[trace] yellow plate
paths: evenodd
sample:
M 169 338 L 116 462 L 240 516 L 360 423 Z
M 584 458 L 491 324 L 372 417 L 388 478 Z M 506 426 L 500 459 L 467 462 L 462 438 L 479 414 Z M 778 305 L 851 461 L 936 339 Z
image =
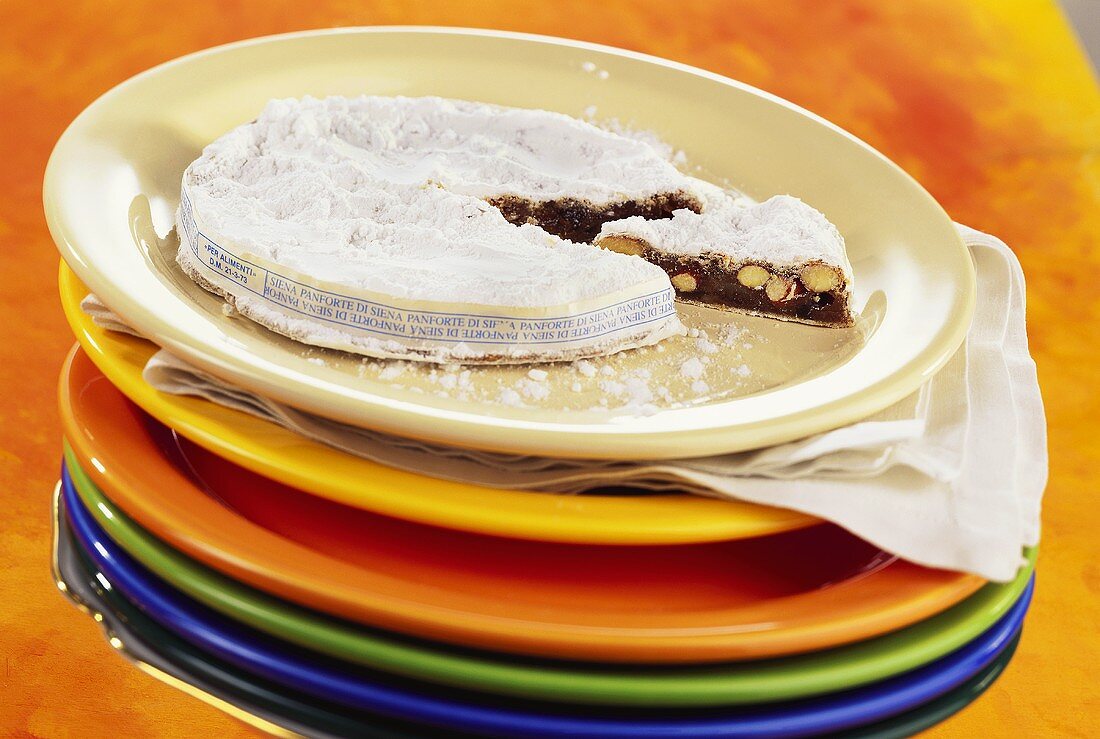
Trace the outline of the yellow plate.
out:
M 878 153 L 847 133 L 788 102 L 721 76 L 660 59 L 587 43 L 499 32 L 391 27 L 308 32 L 247 41 L 194 54 L 147 71 L 109 91 L 80 115 L 59 140 L 47 168 L 44 195 L 48 224 L 65 260 L 104 302 L 152 340 L 216 375 L 303 409 L 392 433 L 460 446 L 545 455 L 628 459 L 698 456 L 762 447 L 853 422 L 908 395 L 949 358 L 965 337 L 976 296 L 971 259 L 947 215 L 919 185 Z M 823 211 L 845 235 L 855 275 L 859 330 L 838 332 L 728 316 L 704 309 L 681 310 L 691 326 L 711 325 L 705 345 L 692 337 L 666 343 L 667 349 L 627 352 L 607 361 L 618 379 L 584 378 L 571 365 L 547 365 L 549 393 L 538 387 L 517 407 L 498 400 L 503 389 L 524 389 L 526 367 L 472 370 L 468 396 L 434 385 L 431 368 L 413 367 L 395 381 L 382 373 L 385 365 L 305 347 L 223 314 L 219 302 L 183 277 L 170 259 L 176 242 L 172 227 L 182 171 L 213 138 L 250 119 L 273 97 L 362 93 L 447 96 L 582 115 L 594 108 L 596 119 L 616 119 L 660 134 L 709 179 L 729 182 L 755 197 L 791 192 Z M 622 380 L 650 372 L 647 391 L 625 393 Z M 692 368 L 679 367 L 697 355 L 706 361 L 704 385 L 695 385 Z M 733 327 L 753 340 L 714 341 Z M 603 411 L 600 399 L 619 407 Z
M 572 496 L 488 488 L 431 478 L 391 468 L 318 444 L 266 421 L 196 398 L 157 392 L 142 379 L 142 369 L 157 347 L 149 342 L 97 327 L 78 305 L 88 290 L 62 261 L 59 277 L 61 300 L 68 321 L 82 348 L 113 385 L 147 413 L 197 444 L 248 469 L 325 498 L 390 516 L 427 524 L 487 534 L 546 541 L 598 544 L 663 544 L 731 540 L 788 531 L 817 523 L 817 519 L 793 511 L 686 495 Z

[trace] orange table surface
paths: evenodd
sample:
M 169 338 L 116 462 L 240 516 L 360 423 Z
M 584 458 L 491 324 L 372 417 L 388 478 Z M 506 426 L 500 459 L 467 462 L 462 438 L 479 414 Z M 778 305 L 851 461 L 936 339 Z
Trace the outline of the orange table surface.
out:
M 922 182 L 956 220 L 1003 237 L 1021 257 L 1028 280 L 1030 337 L 1049 416 L 1051 460 L 1037 594 L 1018 655 L 1000 681 L 972 707 L 927 734 L 942 737 L 1086 736 L 1100 731 L 1100 697 L 1095 670 L 1100 656 L 1100 508 L 1092 487 L 1100 462 L 1100 352 L 1100 93 L 1084 56 L 1054 2 L 1019 0 L 676 1 L 586 0 L 516 3 L 481 0 L 423 3 L 376 0 L 288 2 L 138 3 L 37 1 L 0 3 L 0 310 L 0 569 L 0 735 L 26 737 L 245 736 L 253 730 L 133 669 L 108 648 L 97 627 L 56 593 L 49 572 L 49 500 L 61 456 L 54 379 L 71 340 L 55 296 L 56 253 L 45 226 L 40 198 L 43 171 L 51 147 L 69 121 L 102 92 L 140 70 L 187 52 L 246 37 L 317 27 L 376 24 L 431 24 L 490 27 L 572 37 L 648 52 L 729 75 L 793 100 L 870 142 Z

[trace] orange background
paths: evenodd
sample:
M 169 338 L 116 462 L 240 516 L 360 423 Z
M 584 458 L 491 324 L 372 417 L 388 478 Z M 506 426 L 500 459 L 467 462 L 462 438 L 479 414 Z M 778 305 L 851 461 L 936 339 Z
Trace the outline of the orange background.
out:
M 144 676 L 111 653 L 95 625 L 55 592 L 49 573 L 49 499 L 60 457 L 54 378 L 71 340 L 55 298 L 56 254 L 45 227 L 40 200 L 42 173 L 52 145 L 68 122 L 98 95 L 136 72 L 180 54 L 242 38 L 291 30 L 355 24 L 434 24 L 491 27 L 573 37 L 647 52 L 720 72 L 786 97 L 843 126 L 887 154 L 924 184 L 956 220 L 999 235 L 1017 250 L 1028 277 L 1030 335 L 1049 415 L 1052 477 L 1046 498 L 1038 593 L 1018 656 L 991 692 L 930 736 L 1087 736 L 1100 727 L 1097 673 L 1100 615 L 1100 515 L 1092 476 L 1100 467 L 1100 394 L 1097 389 L 1100 336 L 1100 93 L 1074 38 L 1053 2 L 1018 0 L 693 1 L 561 0 L 526 3 L 477 1 L 426 3 L 385 0 L 196 3 L 8 2 L 0 4 L 0 504 L 0 655 L 0 733 L 13 736 L 238 736 L 251 732 L 215 710 Z

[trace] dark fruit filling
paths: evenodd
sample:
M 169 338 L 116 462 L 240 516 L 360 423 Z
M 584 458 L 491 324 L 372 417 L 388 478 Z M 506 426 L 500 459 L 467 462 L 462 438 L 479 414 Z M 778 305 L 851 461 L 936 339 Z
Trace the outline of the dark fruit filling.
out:
M 589 202 L 575 199 L 565 199 L 546 201 L 536 201 L 508 196 L 487 199 L 488 203 L 498 208 L 507 220 L 514 225 L 533 224 L 556 236 L 580 243 L 588 243 L 595 239 L 604 223 L 639 215 L 646 219 L 661 219 L 671 217 L 674 210 L 685 209 L 700 212 L 701 205 L 696 199 L 685 193 L 668 193 L 654 196 L 643 201 L 630 200 L 603 207 L 598 207 Z
M 677 297 L 681 300 L 705 305 L 718 306 L 778 317 L 787 317 L 800 321 L 847 327 L 853 323 L 843 298 L 842 287 L 828 292 L 813 292 L 806 289 L 797 274 L 778 273 L 792 284 L 789 290 L 781 291 L 781 300 L 772 300 L 764 286 L 748 287 L 740 283 L 736 276 L 737 268 L 725 269 L 717 259 L 686 259 L 645 248 L 640 256 L 666 271 L 677 288 Z M 691 274 L 691 280 L 676 279 L 678 275 Z M 695 288 L 691 290 L 680 289 L 682 284 L 690 286 L 693 281 Z

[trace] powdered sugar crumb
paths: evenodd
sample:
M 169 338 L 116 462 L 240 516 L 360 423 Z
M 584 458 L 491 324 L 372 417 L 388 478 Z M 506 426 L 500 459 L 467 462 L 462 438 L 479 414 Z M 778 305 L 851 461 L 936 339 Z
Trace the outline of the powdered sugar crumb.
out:
M 587 360 L 582 359 L 575 362 L 574 366 L 579 373 L 584 376 L 590 378 L 595 376 L 598 371 L 594 364 Z
M 406 366 L 403 362 L 389 362 L 379 374 L 379 378 L 387 381 L 392 380 L 404 374 Z
M 520 380 L 517 384 L 520 393 L 523 397 L 535 400 L 543 400 L 550 396 L 551 390 L 547 383 L 539 382 L 525 378 Z
M 719 339 L 723 346 L 730 347 L 744 340 L 746 334 L 746 330 L 740 327 L 732 325 L 728 325 L 722 329 Z
M 700 359 L 696 357 L 692 357 L 681 364 L 680 369 L 681 376 L 691 379 L 700 378 L 706 369 Z
M 699 351 L 705 354 L 714 354 L 718 352 L 718 346 L 711 341 L 704 333 L 696 340 L 695 345 Z
M 624 384 L 614 380 L 602 380 L 599 384 L 600 389 L 605 393 L 617 397 L 622 396 L 626 388 Z
M 644 404 L 648 403 L 654 399 L 654 395 L 644 377 L 632 377 L 625 380 L 624 385 L 629 396 L 631 404 Z
M 520 394 L 513 389 L 505 387 L 501 389 L 499 396 L 499 401 L 503 404 L 510 407 L 521 407 L 524 405 Z

